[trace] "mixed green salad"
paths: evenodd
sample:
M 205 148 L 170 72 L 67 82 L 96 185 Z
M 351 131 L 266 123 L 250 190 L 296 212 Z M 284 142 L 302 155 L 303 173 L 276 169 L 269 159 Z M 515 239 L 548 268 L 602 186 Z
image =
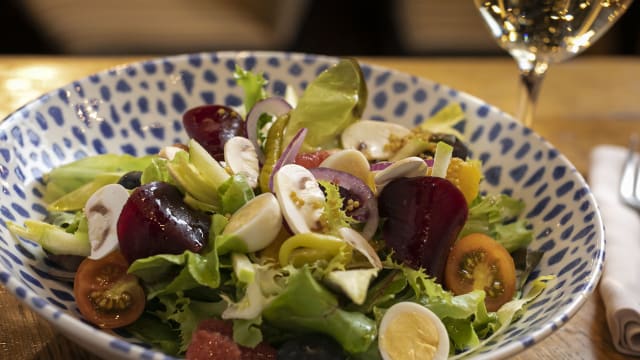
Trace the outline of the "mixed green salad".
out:
M 358 62 L 346 58 L 323 72 L 298 96 L 290 87 L 283 98 L 268 94 L 263 74 L 236 68 L 235 77 L 244 91 L 244 106 L 205 105 L 189 109 L 182 118 L 188 141 L 183 144 L 168 144 L 158 154 L 136 157 L 124 154 L 95 155 L 55 168 L 45 175 L 44 199 L 49 215 L 43 220 L 27 220 L 23 224 L 7 223 L 16 238 L 38 242 L 53 260 L 81 259 L 72 284 L 79 310 L 86 320 L 100 327 L 125 331 L 168 354 L 195 359 L 405 359 L 413 352 L 423 358 L 440 358 L 469 353 L 508 327 L 544 288 L 548 277 L 531 280 L 528 293 L 523 293 L 524 284 L 542 254 L 526 250 L 533 237 L 529 224 L 519 218 L 525 204 L 510 195 L 481 193 L 482 163 L 470 158 L 464 136 L 455 129 L 465 113 L 453 102 L 413 129 L 392 123 L 362 119 L 368 91 Z M 400 332 L 407 343 L 401 345 L 391 337 Z

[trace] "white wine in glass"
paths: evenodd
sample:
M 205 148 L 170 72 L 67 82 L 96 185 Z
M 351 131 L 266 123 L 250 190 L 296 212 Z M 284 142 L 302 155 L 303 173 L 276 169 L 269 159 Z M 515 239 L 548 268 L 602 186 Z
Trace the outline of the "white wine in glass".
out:
M 590 46 L 607 31 L 628 8 L 632 0 L 474 0 L 492 35 L 501 47 L 510 53 L 515 59 L 520 70 L 520 81 L 523 89 L 519 106 L 517 116 L 527 127 L 532 125 L 535 107 L 541 84 L 549 64 L 564 61 L 578 54 Z

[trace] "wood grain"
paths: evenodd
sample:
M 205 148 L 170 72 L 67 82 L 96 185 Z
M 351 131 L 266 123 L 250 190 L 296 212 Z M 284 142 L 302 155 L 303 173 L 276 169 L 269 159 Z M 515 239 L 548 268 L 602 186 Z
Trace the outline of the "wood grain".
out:
M 640 60 L 636 58 L 580 57 L 572 61 L 551 68 L 543 87 L 534 129 L 563 153 L 585 177 L 588 173 L 589 155 L 594 146 L 604 143 L 626 145 L 630 133 L 640 131 Z M 494 58 L 366 58 L 362 60 L 433 80 L 479 97 L 509 113 L 514 113 L 517 96 L 517 70 L 512 60 L 506 57 Z M 71 81 L 110 67 L 142 59 L 129 57 L 12 57 L 0 57 L 0 118 L 37 96 Z M 0 287 L 0 359 L 97 359 L 63 336 L 11 295 L 5 288 Z M 606 359 L 616 360 L 628 358 L 614 351 L 606 323 L 603 304 L 599 295 L 596 291 L 568 323 L 539 343 L 513 358 L 519 360 L 546 359 Z

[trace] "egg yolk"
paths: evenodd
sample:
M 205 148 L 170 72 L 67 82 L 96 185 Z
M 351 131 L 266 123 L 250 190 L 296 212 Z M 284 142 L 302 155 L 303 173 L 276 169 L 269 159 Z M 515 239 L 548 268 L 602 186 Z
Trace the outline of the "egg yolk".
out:
M 379 336 L 380 345 L 386 352 L 390 359 L 397 360 L 408 360 L 419 359 L 430 360 L 434 358 L 440 338 L 437 328 L 429 317 L 419 312 L 408 311 L 398 314 L 389 324 L 384 333 Z

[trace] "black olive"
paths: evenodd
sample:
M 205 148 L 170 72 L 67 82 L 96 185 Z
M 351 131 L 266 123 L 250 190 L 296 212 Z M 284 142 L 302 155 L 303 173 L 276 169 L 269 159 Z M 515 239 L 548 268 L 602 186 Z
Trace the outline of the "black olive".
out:
M 288 341 L 282 344 L 278 350 L 277 355 L 277 360 L 296 360 L 300 359 L 311 360 L 342 360 L 347 359 L 347 355 L 339 344 L 333 339 L 323 335 L 317 334 L 308 334 Z
M 456 135 L 437 133 L 435 133 L 430 136 L 429 141 L 436 143 L 442 141 L 452 146 L 453 146 L 453 152 L 452 156 L 465 160 L 466 160 L 469 154 L 469 151 L 466 145 L 455 136 Z
M 127 189 L 131 190 L 141 185 L 141 180 L 142 172 L 140 171 L 130 171 L 123 175 L 118 181 L 118 183 Z

